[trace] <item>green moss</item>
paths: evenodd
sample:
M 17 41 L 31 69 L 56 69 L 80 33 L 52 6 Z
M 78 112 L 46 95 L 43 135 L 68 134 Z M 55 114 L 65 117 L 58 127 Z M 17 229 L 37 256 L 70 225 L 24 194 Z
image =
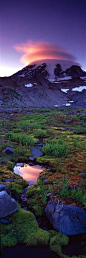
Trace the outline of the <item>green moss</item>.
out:
M 1 225 L 1 242 L 2 248 L 7 247 L 15 246 L 18 243 L 24 243 L 28 245 L 29 246 L 33 246 L 38 244 L 36 243 L 40 243 L 44 245 L 48 244 L 49 238 L 49 233 L 44 231 L 40 229 L 39 228 L 34 215 L 31 212 L 22 210 L 19 206 L 18 209 L 18 211 L 12 215 L 8 217 L 11 223 L 12 224 L 6 225 Z
M 38 244 L 47 246 L 49 243 L 49 232 L 41 229 L 40 228 L 37 232 L 36 236 L 37 238 L 37 242 Z
M 63 233 L 59 233 L 57 234 L 50 239 L 50 249 L 55 252 L 61 257 L 65 257 L 64 253 L 63 255 L 62 253 L 62 249 L 60 248 L 64 245 L 67 245 L 69 241 L 68 237 L 62 234 Z

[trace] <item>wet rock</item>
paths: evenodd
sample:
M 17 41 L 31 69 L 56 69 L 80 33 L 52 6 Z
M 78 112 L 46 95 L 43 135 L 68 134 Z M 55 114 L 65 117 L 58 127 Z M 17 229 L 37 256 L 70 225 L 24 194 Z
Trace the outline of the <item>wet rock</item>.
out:
M 13 154 L 14 153 L 14 149 L 10 147 L 6 147 L 5 153 L 8 154 Z
M 16 163 L 16 166 L 24 167 L 24 163 Z
M 0 223 L 6 224 L 10 224 L 10 221 L 7 219 L 0 219 Z
M 24 210 L 28 210 L 27 209 L 26 205 L 25 207 L 23 207 Z
M 33 166 L 35 165 L 31 162 L 29 162 L 30 167 L 31 166 Z
M 37 147 L 35 147 L 31 150 L 31 154 L 36 157 L 38 157 L 43 156 L 43 152 Z
M 6 186 L 7 185 L 1 184 L 0 185 L 0 191 L 1 191 L 5 190 Z
M 12 198 L 8 195 L 6 191 L 1 191 L 0 194 L 0 207 L 2 207 L 0 210 L 0 218 L 3 218 L 9 215 L 10 214 L 15 212 L 16 210 L 17 212 L 17 202 Z
M 51 197 L 52 193 L 50 191 L 48 194 L 47 192 L 47 196 L 48 198 Z
M 35 146 L 40 147 L 42 147 L 46 145 L 44 142 L 35 142 Z
M 45 209 L 45 213 L 50 222 L 53 226 L 54 229 L 66 235 L 74 235 L 84 233 L 86 233 L 86 211 L 76 206 L 66 205 L 56 204 L 52 201 L 50 199 L 50 202 L 49 200 Z
M 34 185 L 35 181 L 29 181 L 29 186 L 27 187 L 32 187 L 30 186 Z
M 30 161 L 34 161 L 35 160 L 33 156 L 32 158 L 30 155 L 29 159 Z

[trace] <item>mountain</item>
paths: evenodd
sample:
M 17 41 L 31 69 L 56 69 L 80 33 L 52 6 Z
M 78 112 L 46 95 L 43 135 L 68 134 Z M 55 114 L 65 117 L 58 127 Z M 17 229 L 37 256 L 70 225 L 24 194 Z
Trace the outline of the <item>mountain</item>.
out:
M 61 60 L 40 60 L 25 67 L 10 77 L 6 77 L 0 78 L 0 109 L 3 110 L 11 110 L 9 111 L 17 110 L 19 111 L 32 109 L 33 108 L 52 108 L 65 107 L 69 105 L 77 107 L 86 107 L 86 73 L 81 69 L 79 65 L 73 62 Z M 82 86 L 82 92 L 81 89 L 77 92 L 77 90 L 72 91 L 74 87 L 79 87 Z
M 28 78 L 39 77 L 45 78 L 51 82 L 60 80 L 61 79 L 65 80 L 63 79 L 80 78 L 81 76 L 85 76 L 86 74 L 80 67 L 77 63 L 71 61 L 63 60 L 58 60 L 53 59 L 49 60 L 40 60 L 36 61 L 25 67 L 21 70 L 14 74 L 13 76 L 28 77 Z

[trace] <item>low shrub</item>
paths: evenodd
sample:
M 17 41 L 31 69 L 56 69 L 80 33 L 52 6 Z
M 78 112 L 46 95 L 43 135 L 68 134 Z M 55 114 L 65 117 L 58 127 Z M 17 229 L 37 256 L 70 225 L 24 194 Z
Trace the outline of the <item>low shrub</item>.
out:
M 33 145 L 34 143 L 34 138 L 30 135 L 23 134 L 19 133 L 21 134 L 15 133 L 8 133 L 7 135 L 8 139 L 9 137 L 11 141 L 18 142 L 18 143 L 28 145 L 26 144 Z
M 42 150 L 46 155 L 58 157 L 62 157 L 67 155 L 70 149 L 70 148 L 69 144 L 68 144 L 62 140 L 58 139 L 60 140 L 55 141 L 57 142 L 49 141 L 44 147 L 43 145 Z
M 40 129 L 36 131 L 35 134 L 36 137 L 46 137 L 47 135 L 46 131 Z
M 15 163 L 10 161 L 9 162 L 8 160 L 7 167 L 9 170 L 13 170 Z

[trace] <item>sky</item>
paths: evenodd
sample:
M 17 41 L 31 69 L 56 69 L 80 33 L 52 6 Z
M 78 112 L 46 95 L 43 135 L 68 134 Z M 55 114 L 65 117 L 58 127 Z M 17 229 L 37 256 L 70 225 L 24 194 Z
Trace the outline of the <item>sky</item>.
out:
M 71 60 L 75 61 L 81 65 L 82 69 L 86 70 L 86 0 L 23 0 L 1 0 L 0 17 L 0 76 L 8 76 L 23 68 L 23 67 L 36 60 L 41 59 L 58 59 Z

